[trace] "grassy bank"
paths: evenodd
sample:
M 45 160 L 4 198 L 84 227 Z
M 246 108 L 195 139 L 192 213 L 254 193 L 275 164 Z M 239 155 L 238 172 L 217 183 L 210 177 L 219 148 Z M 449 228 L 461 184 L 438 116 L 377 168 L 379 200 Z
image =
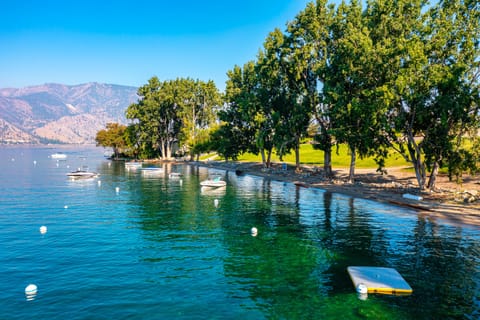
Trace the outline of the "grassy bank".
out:
M 300 148 L 300 160 L 301 164 L 311 166 L 323 166 L 323 161 L 324 153 L 320 150 L 315 150 L 311 144 L 302 144 Z M 345 168 L 350 166 L 350 154 L 346 145 L 341 145 L 338 150 L 334 147 L 332 157 L 332 168 Z M 406 166 L 409 164 L 401 157 L 392 151 L 390 156 L 386 162 L 386 168 L 391 167 Z M 357 158 L 356 168 L 377 168 L 377 164 L 375 162 L 373 157 L 366 157 L 368 158 L 361 159 Z M 261 156 L 248 153 L 240 156 L 238 161 L 261 162 Z M 295 154 L 291 153 L 283 157 L 283 162 L 294 164 L 295 162 Z M 273 154 L 272 157 L 272 162 L 281 162 L 277 155 Z

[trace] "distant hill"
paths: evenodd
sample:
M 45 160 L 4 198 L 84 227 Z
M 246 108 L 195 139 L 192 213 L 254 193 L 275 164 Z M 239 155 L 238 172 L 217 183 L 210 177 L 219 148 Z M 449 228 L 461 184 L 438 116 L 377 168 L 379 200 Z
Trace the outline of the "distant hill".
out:
M 93 143 L 97 131 L 104 128 L 107 123 L 114 122 L 126 124 L 125 111 L 128 106 L 138 100 L 137 87 L 95 83 L 88 83 L 79 85 L 48 84 L 15 89 L 8 88 L 0 89 L 0 144 L 27 143 L 71 143 L 76 144 Z

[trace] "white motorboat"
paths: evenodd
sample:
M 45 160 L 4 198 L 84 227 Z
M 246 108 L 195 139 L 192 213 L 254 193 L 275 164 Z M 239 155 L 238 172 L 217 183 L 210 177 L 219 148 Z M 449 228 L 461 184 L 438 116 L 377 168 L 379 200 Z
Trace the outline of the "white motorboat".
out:
M 203 187 L 208 187 L 215 188 L 222 187 L 226 186 L 226 182 L 219 177 L 214 177 L 216 178 L 210 179 L 205 180 L 199 183 Z
M 59 160 L 63 160 L 67 158 L 67 155 L 63 153 L 55 153 L 50 156 L 53 159 Z
M 89 169 L 85 167 L 82 167 L 74 171 L 67 173 L 67 176 L 72 179 L 81 179 L 94 178 L 99 176 L 99 174 L 95 172 L 91 172 L 87 170 Z

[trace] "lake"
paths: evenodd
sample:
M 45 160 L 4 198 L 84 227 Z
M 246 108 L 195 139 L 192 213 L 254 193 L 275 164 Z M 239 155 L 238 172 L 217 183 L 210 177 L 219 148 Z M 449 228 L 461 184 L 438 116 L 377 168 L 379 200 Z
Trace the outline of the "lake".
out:
M 164 175 L 146 175 L 137 170 L 126 170 L 124 163 L 105 160 L 102 148 L 83 146 L 70 147 L 50 146 L 35 147 L 3 146 L 0 153 L 0 319 L 316 319 L 480 319 L 480 233 L 478 227 L 451 225 L 444 221 L 423 217 L 411 210 L 277 181 L 182 163 L 164 164 Z M 399 296 L 371 294 L 365 299 L 358 296 L 347 272 L 347 266 L 379 266 L 396 268 L 414 290 L 411 295 Z M 101 174 L 97 179 L 69 180 L 65 174 L 83 166 Z M 220 174 L 227 182 L 227 187 L 211 190 L 201 189 L 199 183 L 214 174 Z M 33 283 L 38 287 L 37 294 L 26 296 L 25 287 Z M 58 150 L 68 155 L 65 161 L 49 157 Z M 169 172 L 181 173 L 181 177 L 169 178 Z M 251 227 L 259 229 L 256 237 L 251 234 Z M 47 226 L 47 233 L 41 234 L 40 226 Z

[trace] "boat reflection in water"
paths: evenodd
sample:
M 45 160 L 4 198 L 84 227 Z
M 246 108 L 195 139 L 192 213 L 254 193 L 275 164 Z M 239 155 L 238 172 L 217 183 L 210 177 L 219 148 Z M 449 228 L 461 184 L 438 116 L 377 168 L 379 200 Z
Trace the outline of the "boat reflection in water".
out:
M 128 161 L 130 162 L 125 162 L 125 168 L 128 170 L 126 171 L 141 169 L 142 167 L 142 162 L 132 161 Z
M 155 167 L 145 167 L 147 168 L 143 168 L 140 170 L 143 176 L 148 177 L 156 177 L 160 176 L 164 174 L 164 172 L 163 168 Z
M 226 191 L 226 186 L 220 187 L 214 187 L 202 186 L 200 190 L 202 195 L 214 195 L 218 196 L 221 195 L 225 195 Z

